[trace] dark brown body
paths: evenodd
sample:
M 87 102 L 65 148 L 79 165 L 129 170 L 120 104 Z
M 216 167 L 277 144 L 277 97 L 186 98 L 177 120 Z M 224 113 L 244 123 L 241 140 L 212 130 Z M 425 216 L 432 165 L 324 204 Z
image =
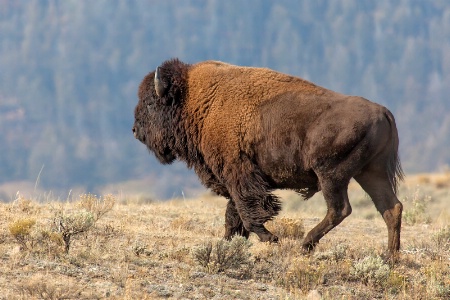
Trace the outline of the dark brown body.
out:
M 399 249 L 402 205 L 395 196 L 397 181 L 402 175 L 398 154 L 398 137 L 394 117 L 386 108 L 360 97 L 343 95 L 315 85 L 307 81 L 267 69 L 240 67 L 210 60 L 190 66 L 177 60 L 170 60 L 144 78 L 139 89 L 139 102 L 136 107 L 133 131 L 136 137 L 148 147 L 162 163 L 170 163 L 176 159 L 184 161 L 195 170 L 203 184 L 218 194 L 229 199 L 226 214 L 226 239 L 235 234 L 248 236 L 250 232 L 256 233 L 262 241 L 276 241 L 277 237 L 264 228 L 264 223 L 274 217 L 281 208 L 280 201 L 270 192 L 276 189 L 293 189 L 308 198 L 321 189 L 327 203 L 328 211 L 323 221 L 308 233 L 303 244 L 306 249 L 311 250 L 324 235 L 351 213 L 347 190 L 350 179 L 354 178 L 370 196 L 386 222 L 389 236 L 388 247 L 391 253 Z

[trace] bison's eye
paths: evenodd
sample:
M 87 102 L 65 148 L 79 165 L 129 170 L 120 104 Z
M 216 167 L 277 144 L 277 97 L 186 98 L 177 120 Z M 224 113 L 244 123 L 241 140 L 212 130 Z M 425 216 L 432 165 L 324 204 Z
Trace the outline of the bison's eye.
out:
M 134 137 L 143 143 L 145 143 L 146 138 L 139 126 L 134 125 L 132 128 L 132 130 Z

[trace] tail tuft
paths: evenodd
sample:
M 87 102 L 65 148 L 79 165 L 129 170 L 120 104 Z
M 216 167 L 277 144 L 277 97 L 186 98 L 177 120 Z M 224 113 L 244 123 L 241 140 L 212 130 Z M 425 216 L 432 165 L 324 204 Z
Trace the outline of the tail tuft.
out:
M 399 140 L 398 133 L 394 117 L 390 111 L 386 109 L 385 113 L 386 117 L 389 122 L 391 126 L 391 137 L 393 150 L 390 158 L 388 164 L 388 176 L 393 190 L 397 195 L 398 189 L 398 185 L 400 181 L 403 181 L 404 177 L 404 172 L 403 172 L 398 152 Z

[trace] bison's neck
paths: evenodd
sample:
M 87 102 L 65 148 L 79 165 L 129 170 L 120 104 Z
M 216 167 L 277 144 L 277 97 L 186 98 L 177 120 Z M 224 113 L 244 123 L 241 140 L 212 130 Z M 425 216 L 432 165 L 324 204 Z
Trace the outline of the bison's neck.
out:
M 189 167 L 194 167 L 193 163 L 203 162 L 203 157 L 199 148 L 200 143 L 201 145 L 202 131 L 205 117 L 208 111 L 208 105 L 204 105 L 192 110 L 186 109 L 186 105 L 180 115 L 180 119 L 178 123 L 178 128 L 175 134 L 177 139 L 181 139 L 179 145 L 183 145 L 178 150 L 178 154 L 180 159 L 186 162 Z

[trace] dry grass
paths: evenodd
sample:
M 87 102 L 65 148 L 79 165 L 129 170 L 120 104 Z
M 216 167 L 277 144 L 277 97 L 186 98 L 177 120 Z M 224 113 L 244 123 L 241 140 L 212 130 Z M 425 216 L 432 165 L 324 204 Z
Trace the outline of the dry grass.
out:
M 225 200 L 207 195 L 191 200 L 177 200 L 147 203 L 117 200 L 112 196 L 97 197 L 92 195 L 84 195 L 72 202 L 38 201 L 19 196 L 12 202 L 0 205 L 0 275 L 0 299 L 165 299 L 305 299 L 435 299 L 448 299 L 450 295 L 450 216 L 448 206 L 450 186 L 421 174 L 402 186 L 400 197 L 405 203 L 405 214 L 411 214 L 410 220 L 403 225 L 402 248 L 399 260 L 394 266 L 384 261 L 384 252 L 387 242 L 386 227 L 367 196 L 352 183 L 349 191 L 354 213 L 334 230 L 325 236 L 314 253 L 305 256 L 301 249 L 301 237 L 323 217 L 325 209 L 320 194 L 306 203 L 292 193 L 280 192 L 285 201 L 283 213 L 268 226 L 281 237 L 279 244 L 260 243 L 253 234 L 249 240 L 234 239 L 230 242 L 223 241 Z M 76 215 L 89 223 L 85 230 L 73 236 L 70 245 L 70 251 L 66 253 L 61 234 L 54 226 L 58 216 Z

